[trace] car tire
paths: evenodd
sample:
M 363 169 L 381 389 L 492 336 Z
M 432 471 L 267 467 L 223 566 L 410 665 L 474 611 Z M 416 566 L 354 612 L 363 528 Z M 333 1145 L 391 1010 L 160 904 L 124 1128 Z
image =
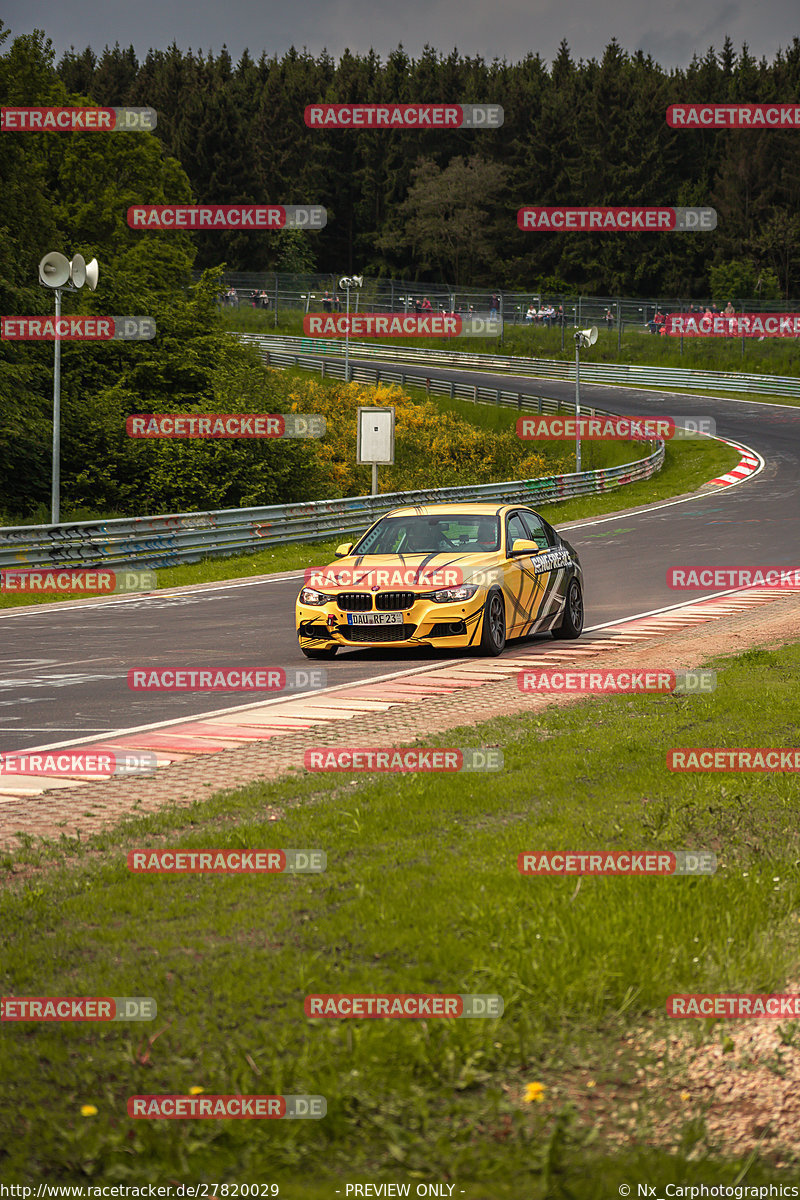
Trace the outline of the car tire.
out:
M 310 659 L 331 659 L 337 654 L 338 646 L 334 646 L 323 648 L 311 649 L 301 646 L 300 649 L 305 656 Z
M 584 622 L 584 607 L 581 586 L 577 579 L 573 578 L 568 588 L 564 614 L 561 625 L 551 631 L 554 639 L 578 639 L 582 634 Z
M 506 646 L 506 631 L 505 610 L 502 592 L 498 589 L 493 589 L 487 597 L 484 608 L 481 638 L 479 648 L 481 655 L 495 657 L 501 655 Z

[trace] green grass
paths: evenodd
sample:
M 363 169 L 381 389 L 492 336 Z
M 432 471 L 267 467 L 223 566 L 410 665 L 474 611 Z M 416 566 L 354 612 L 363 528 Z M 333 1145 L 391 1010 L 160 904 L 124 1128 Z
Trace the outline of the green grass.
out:
M 738 462 L 740 453 L 721 443 L 704 440 L 667 443 L 665 463 L 660 472 L 649 480 L 629 484 L 614 491 L 555 504 L 542 505 L 541 510 L 548 520 L 558 526 L 566 522 L 636 507 L 694 491 L 706 482 L 728 470 Z M 334 539 L 312 543 L 291 543 L 264 549 L 257 553 L 210 559 L 157 571 L 157 588 L 161 589 L 299 570 L 330 561 L 337 546 L 343 542 L 355 540 L 357 533 L 343 533 Z M 31 605 L 62 602 L 66 597 L 52 594 L 13 594 L 0 592 L 0 609 Z M 623 452 L 630 459 L 640 456 L 641 448 L 625 443 L 602 443 L 603 449 L 615 453 Z M 447 402 L 477 409 L 468 402 Z M 502 415 L 489 409 L 493 416 L 498 418 Z
M 744 355 L 741 338 L 684 338 L 682 353 L 679 339 L 657 336 L 638 326 L 626 325 L 620 347 L 616 328 L 608 330 L 604 323 L 598 323 L 598 342 L 584 354 L 586 361 L 597 363 L 627 363 L 681 368 L 800 376 L 800 342 L 794 339 L 745 339 Z M 561 330 L 537 326 L 511 325 L 507 321 L 502 342 L 497 337 L 451 338 L 390 338 L 391 345 L 403 345 L 473 354 L 482 353 L 574 361 L 573 328 L 565 327 L 563 352 L 561 348 Z M 240 311 L 223 310 L 222 326 L 232 331 L 287 336 L 303 336 L 302 313 L 279 313 L 278 327 L 274 326 L 274 316 L 243 307 Z M 388 339 L 358 339 L 366 344 L 384 344 Z M 340 342 L 344 353 L 343 339 L 327 339 Z
M 160 1011 L 152 1026 L 6 1024 L 0 1042 L 0 1173 L 7 1182 L 279 1182 L 283 1196 L 317 1198 L 348 1181 L 455 1181 L 472 1200 L 616 1196 L 618 1183 L 723 1182 L 787 1179 L 765 1161 L 719 1163 L 694 1150 L 701 1129 L 693 1117 L 677 1118 L 685 1149 L 670 1157 L 637 1138 L 622 1152 L 605 1143 L 588 1114 L 564 1101 L 564 1086 L 587 1068 L 602 1087 L 612 1079 L 633 1090 L 645 1035 L 674 1031 L 663 1013 L 670 992 L 778 991 L 796 975 L 800 930 L 800 790 L 796 776 L 670 775 L 664 764 L 670 745 L 792 745 L 800 699 L 800 645 L 716 661 L 718 691 L 705 697 L 623 697 L 588 700 L 562 710 L 491 720 L 422 744 L 501 747 L 506 761 L 501 775 L 298 775 L 221 794 L 194 807 L 137 818 L 89 841 L 29 844 L 0 860 L 8 884 L 0 899 L 4 949 L 0 980 L 3 995 L 153 995 Z M 319 1092 L 328 1098 L 328 1117 L 317 1122 L 130 1122 L 124 1104 L 131 1094 L 185 1092 L 194 1085 L 210 1093 Z M 317 877 L 136 876 L 126 871 L 125 852 L 140 847 L 319 847 L 328 853 L 328 871 Z M 663 879 L 523 878 L 515 868 L 521 849 L 715 849 L 720 867 L 713 877 Z M 503 1019 L 450 1021 L 308 1021 L 301 1005 L 307 992 L 494 992 L 506 1000 Z M 527 1081 L 545 1084 L 545 1103 L 524 1106 L 517 1097 Z M 722 1027 L 709 1020 L 688 1031 L 699 1041 L 718 1038 Z M 640 1094 L 640 1129 L 658 1103 Z M 643 1040 L 617 1056 L 628 1034 Z M 80 1117 L 82 1104 L 95 1105 L 97 1116 Z

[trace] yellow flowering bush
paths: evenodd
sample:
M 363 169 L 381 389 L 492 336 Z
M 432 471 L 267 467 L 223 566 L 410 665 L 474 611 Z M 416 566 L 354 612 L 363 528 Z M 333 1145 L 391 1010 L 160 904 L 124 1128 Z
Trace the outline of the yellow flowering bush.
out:
M 323 474 L 329 480 L 331 497 L 369 493 L 371 480 L 370 466 L 356 464 L 357 407 L 362 406 L 395 407 L 395 464 L 380 467 L 379 482 L 380 492 L 406 491 L 547 476 L 570 470 L 570 458 L 563 446 L 531 449 L 531 444 L 519 441 L 513 428 L 499 433 L 474 426 L 450 412 L 440 410 L 434 402 L 412 400 L 397 385 L 381 384 L 374 386 L 354 382 L 325 385 L 316 380 L 291 378 L 274 373 L 285 389 L 285 399 L 292 411 L 323 414 L 327 423 L 327 434 L 315 444 Z

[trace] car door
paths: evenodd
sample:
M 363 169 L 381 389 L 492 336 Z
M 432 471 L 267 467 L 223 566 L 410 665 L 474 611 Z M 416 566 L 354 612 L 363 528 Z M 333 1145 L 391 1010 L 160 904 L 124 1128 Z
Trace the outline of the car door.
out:
M 520 512 L 511 512 L 506 519 L 506 561 L 504 565 L 504 588 L 506 599 L 506 622 L 508 635 L 521 636 L 531 632 L 535 625 L 540 605 L 540 597 L 544 594 L 546 583 L 535 569 L 535 555 L 525 555 L 515 558 L 510 557 L 511 548 L 516 540 L 533 540 Z
M 536 627 L 549 628 L 565 605 L 568 585 L 572 574 L 569 567 L 570 557 L 563 547 L 558 546 L 554 533 L 538 514 L 530 510 L 523 510 L 520 514 L 528 531 L 528 535 L 540 548 L 542 554 L 532 560 L 532 568 L 543 585 L 538 598 L 538 611 L 536 615 Z

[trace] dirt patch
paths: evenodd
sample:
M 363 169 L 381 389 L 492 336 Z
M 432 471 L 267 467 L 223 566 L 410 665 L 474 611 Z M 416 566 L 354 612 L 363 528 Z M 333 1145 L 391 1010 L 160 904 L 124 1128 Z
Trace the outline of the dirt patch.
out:
M 697 1046 L 695 1029 L 659 1037 L 644 1029 L 619 1039 L 613 1053 L 601 1063 L 529 1075 L 543 1086 L 536 1104 L 526 1098 L 526 1084 L 514 1080 L 503 1088 L 514 1105 L 554 1118 L 566 1109 L 572 1113 L 577 1137 L 593 1136 L 599 1144 L 621 1148 L 656 1148 L 693 1159 L 743 1157 L 753 1152 L 778 1169 L 800 1164 L 800 1022 L 774 1019 L 730 1020 L 716 1027 L 707 1040 Z M 784 992 L 799 992 L 800 984 L 788 984 Z

